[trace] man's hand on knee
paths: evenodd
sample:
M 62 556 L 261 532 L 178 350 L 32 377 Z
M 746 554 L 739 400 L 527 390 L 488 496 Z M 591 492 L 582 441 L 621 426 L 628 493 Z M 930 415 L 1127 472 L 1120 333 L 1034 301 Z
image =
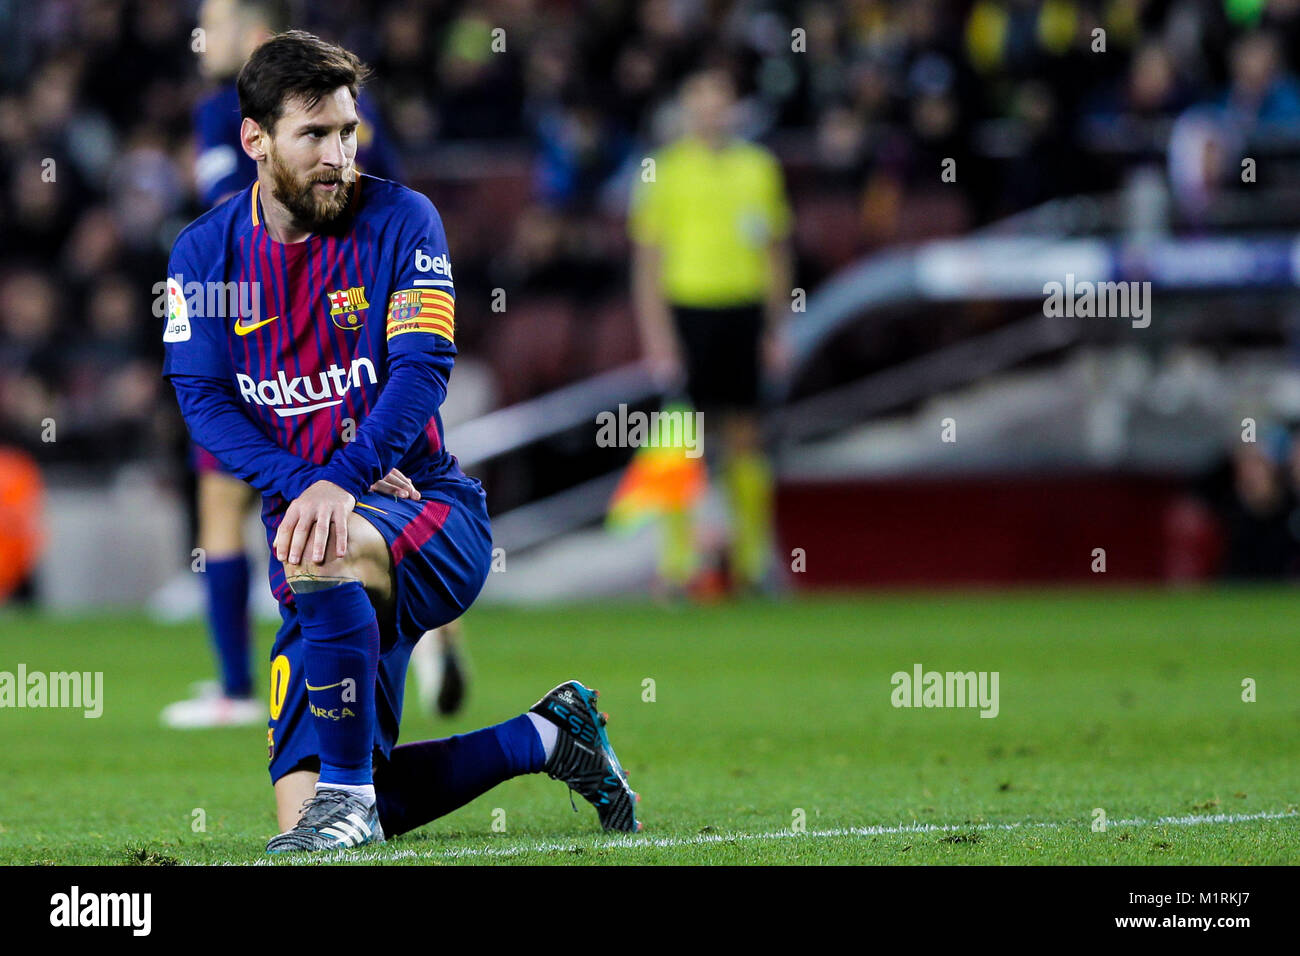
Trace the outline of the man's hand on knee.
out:
M 327 545 L 331 529 L 335 532 L 336 543 L 334 556 L 341 558 L 347 554 L 347 516 L 355 509 L 356 499 L 352 494 L 329 481 L 317 481 L 309 487 L 289 506 L 276 534 L 273 544 L 273 551 L 281 562 L 293 565 L 301 564 L 310 539 L 311 547 L 308 553 L 313 563 L 320 564 L 326 560 Z

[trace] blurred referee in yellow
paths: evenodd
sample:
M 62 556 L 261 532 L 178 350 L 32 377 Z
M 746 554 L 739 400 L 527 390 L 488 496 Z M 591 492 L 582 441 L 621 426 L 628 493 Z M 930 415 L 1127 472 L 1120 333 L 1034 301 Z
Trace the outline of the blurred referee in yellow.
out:
M 684 134 L 654 155 L 653 175 L 644 170 L 633 194 L 629 226 L 633 249 L 633 297 L 643 348 L 661 382 L 685 382 L 686 392 L 705 423 L 705 457 L 724 490 L 731 514 L 730 565 L 733 586 L 739 591 L 755 591 L 767 585 L 772 547 L 772 474 L 763 450 L 759 413 L 763 373 L 781 374 L 786 363 L 780 332 L 791 305 L 792 257 L 789 239 L 791 219 L 779 163 L 770 151 L 733 135 L 736 89 L 725 70 L 709 69 L 689 76 L 679 90 Z M 701 559 L 689 510 L 666 514 L 659 576 L 670 590 L 685 590 L 700 569 Z

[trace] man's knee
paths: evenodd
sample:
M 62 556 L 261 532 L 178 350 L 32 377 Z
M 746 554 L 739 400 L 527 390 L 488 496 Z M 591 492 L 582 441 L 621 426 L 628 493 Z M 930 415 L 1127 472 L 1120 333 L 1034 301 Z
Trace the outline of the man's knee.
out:
M 326 558 L 321 564 L 313 563 L 304 551 L 304 560 L 297 563 L 284 562 L 284 572 L 289 586 L 296 593 L 305 593 L 339 585 L 351 581 L 357 581 L 369 590 L 383 595 L 387 590 L 389 556 L 386 543 L 381 534 L 367 521 L 353 513 L 348 516 L 347 548 L 343 556 L 337 556 L 337 528 L 331 527 L 325 548 Z
M 352 581 L 362 582 L 361 574 L 355 563 L 346 558 L 332 558 L 321 564 L 306 562 L 295 564 L 286 563 L 284 567 L 286 579 L 292 591 L 299 594 L 322 590 Z

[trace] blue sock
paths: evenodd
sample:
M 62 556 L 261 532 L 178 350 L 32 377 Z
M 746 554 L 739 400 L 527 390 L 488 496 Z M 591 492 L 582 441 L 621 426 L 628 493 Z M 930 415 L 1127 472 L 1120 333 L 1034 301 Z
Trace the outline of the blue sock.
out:
M 509 777 L 542 771 L 546 762 L 546 757 L 541 738 L 532 720 L 524 713 L 517 717 L 485 729 L 494 733 L 505 756 Z
M 521 715 L 503 723 L 466 734 L 402 745 L 393 749 L 388 763 L 382 764 L 376 776 L 377 807 L 385 834 L 391 836 L 410 831 L 462 806 L 511 777 L 543 770 L 546 757 L 539 736 L 529 717 Z
M 294 594 L 305 645 L 304 662 L 310 708 L 318 736 L 321 784 L 371 785 L 376 685 L 380 638 L 375 611 L 360 582 L 352 581 L 326 589 Z
M 224 694 L 230 697 L 250 697 L 252 692 L 252 677 L 250 663 L 250 637 L 248 602 L 250 573 L 247 557 L 242 555 L 207 561 L 204 577 L 207 590 L 207 606 L 209 630 L 216 653 Z

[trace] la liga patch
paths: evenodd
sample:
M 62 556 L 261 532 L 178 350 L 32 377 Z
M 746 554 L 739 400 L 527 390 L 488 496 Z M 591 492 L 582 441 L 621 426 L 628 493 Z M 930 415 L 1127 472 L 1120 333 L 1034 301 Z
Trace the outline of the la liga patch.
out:
M 163 342 L 183 342 L 191 339 L 192 329 L 182 288 L 176 279 L 169 277 L 166 284 L 167 294 L 167 313 L 168 319 L 163 338 Z

